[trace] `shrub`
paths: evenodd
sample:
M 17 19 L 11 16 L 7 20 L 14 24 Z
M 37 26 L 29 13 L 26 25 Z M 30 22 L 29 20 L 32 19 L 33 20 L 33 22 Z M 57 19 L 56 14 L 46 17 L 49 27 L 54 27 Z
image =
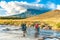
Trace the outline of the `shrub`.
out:
M 57 23 L 56 25 L 59 29 L 60 27 L 60 23 Z

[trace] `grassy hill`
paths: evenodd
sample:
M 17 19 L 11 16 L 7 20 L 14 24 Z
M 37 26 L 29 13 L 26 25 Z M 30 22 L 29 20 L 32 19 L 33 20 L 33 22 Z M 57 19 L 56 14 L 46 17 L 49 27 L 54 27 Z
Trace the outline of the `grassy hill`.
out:
M 31 19 L 33 20 L 36 19 L 34 20 L 39 19 L 46 19 L 55 18 L 59 18 L 60 16 L 60 10 L 52 10 L 54 11 L 47 12 L 36 16 L 28 18 L 26 19 Z
M 60 27 L 57 27 L 60 26 L 59 23 L 60 25 L 60 10 L 53 10 L 49 12 L 48 12 L 35 16 L 25 19 L 26 20 L 31 20 L 40 21 L 44 22 L 53 26 L 53 28 L 56 28 L 54 29 L 59 28 L 60 28 Z M 59 25 L 57 25 L 57 24 L 58 24 Z

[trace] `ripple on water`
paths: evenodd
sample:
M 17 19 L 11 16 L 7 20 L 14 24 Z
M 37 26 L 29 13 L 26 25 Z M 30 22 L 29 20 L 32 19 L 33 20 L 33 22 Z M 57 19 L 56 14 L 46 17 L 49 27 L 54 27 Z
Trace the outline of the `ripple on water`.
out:
M 6 25 L 2 26 L 0 25 L 0 40 L 4 40 L 5 39 L 5 40 L 12 40 L 13 39 L 13 40 L 17 40 L 18 39 L 19 40 L 20 36 L 22 36 L 22 31 L 21 31 L 22 30 L 16 27 L 6 26 Z M 34 37 L 35 29 L 31 27 L 31 28 L 29 28 L 27 29 L 27 36 L 26 39 L 30 40 L 29 37 L 31 38 Z M 59 39 L 53 38 L 54 39 L 46 38 L 45 40 L 58 40 Z M 7 28 L 11 29 L 9 31 L 6 30 L 6 31 L 2 30 Z M 60 35 L 60 32 L 55 34 L 57 36 L 57 35 L 60 37 L 59 35 Z M 15 30 L 15 29 L 19 29 L 19 30 Z M 25 39 L 25 38 L 21 38 L 21 39 Z M 18 38 L 17 38 L 18 35 Z M 58 34 L 59 34 L 59 35 Z M 28 37 L 28 38 L 27 37 Z

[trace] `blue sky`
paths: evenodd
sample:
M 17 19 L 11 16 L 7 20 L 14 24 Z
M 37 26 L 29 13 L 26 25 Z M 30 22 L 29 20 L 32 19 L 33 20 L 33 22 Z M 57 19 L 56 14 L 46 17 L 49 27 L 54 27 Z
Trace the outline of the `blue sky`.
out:
M 39 4 L 40 3 L 43 3 L 44 4 L 50 1 L 51 2 L 55 3 L 56 4 L 60 4 L 60 0 L 40 0 Z M 8 2 L 13 1 L 25 1 L 31 3 L 37 1 L 35 0 L 0 0 L 0 1 L 4 1 Z
M 36 7 L 37 9 L 40 9 L 40 8 L 42 9 L 42 8 L 46 8 L 47 9 L 49 8 L 49 9 L 53 9 L 54 10 L 54 9 L 59 9 L 60 10 L 60 0 L 0 0 L 0 16 L 12 15 L 13 14 L 13 15 L 17 13 L 17 14 L 20 13 L 20 11 L 22 12 L 20 9 L 22 8 L 21 6 L 24 6 L 23 10 L 24 9 L 23 12 L 26 11 L 25 7 L 26 8 L 26 6 L 27 6 L 27 8 L 35 8 Z M 19 4 L 20 6 L 18 6 Z M 17 1 L 15 2 L 15 1 Z M 31 6 L 29 7 L 29 6 Z M 22 4 L 22 5 L 21 5 Z M 40 4 L 40 5 L 39 4 Z M 27 5 L 28 5 L 28 6 Z M 19 10 L 20 10 L 20 11 Z

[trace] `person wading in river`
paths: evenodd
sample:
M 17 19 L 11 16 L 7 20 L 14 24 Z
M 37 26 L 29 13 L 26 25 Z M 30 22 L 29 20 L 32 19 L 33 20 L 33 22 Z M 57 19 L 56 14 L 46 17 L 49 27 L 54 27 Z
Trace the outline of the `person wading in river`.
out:
M 36 31 L 35 33 L 35 37 L 38 37 L 39 33 L 39 30 L 40 28 L 38 23 L 37 22 L 34 26 Z
M 22 23 L 21 25 L 23 33 L 23 37 L 27 36 L 26 35 L 26 30 L 27 28 L 26 23 Z

